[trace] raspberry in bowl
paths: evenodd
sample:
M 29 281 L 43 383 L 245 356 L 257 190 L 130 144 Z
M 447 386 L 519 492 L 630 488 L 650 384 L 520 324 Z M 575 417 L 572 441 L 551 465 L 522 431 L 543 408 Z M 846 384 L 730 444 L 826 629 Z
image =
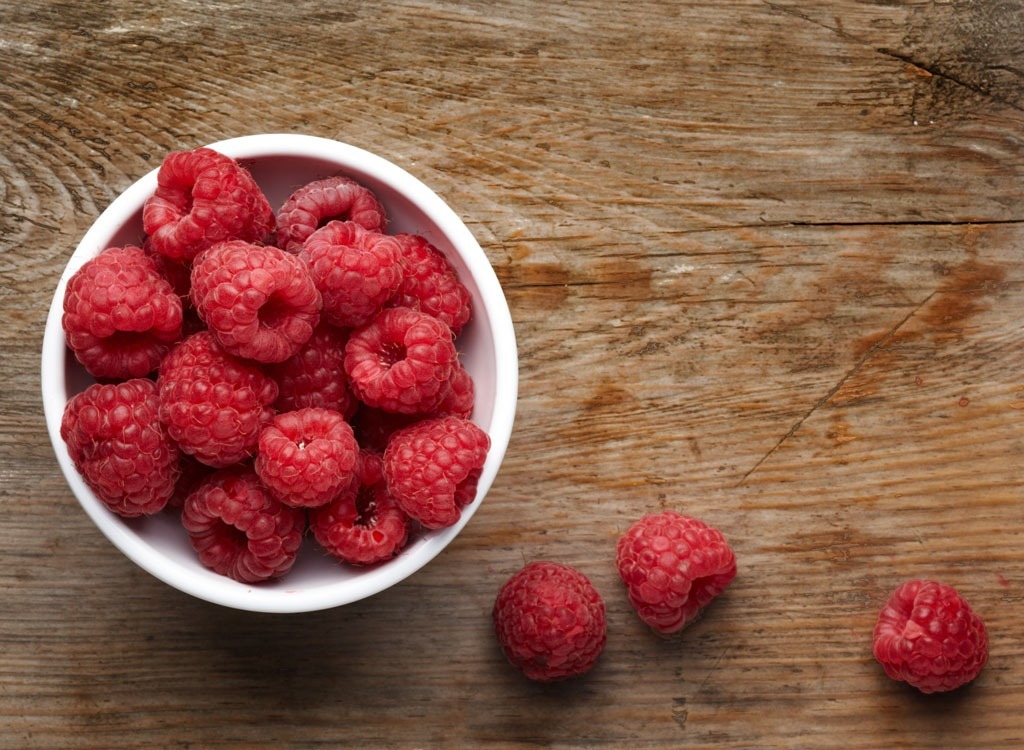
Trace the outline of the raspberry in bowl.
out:
M 495 479 L 511 434 L 518 389 L 517 353 L 510 312 L 494 270 L 468 228 L 440 197 L 401 167 L 355 146 L 307 135 L 269 134 L 235 138 L 173 154 L 115 199 L 83 236 L 58 283 L 44 333 L 41 376 L 45 418 L 59 464 L 79 503 L 105 536 L 133 562 L 180 591 L 223 606 L 262 612 L 307 612 L 351 603 L 397 584 L 434 559 L 469 522 Z M 428 516 L 405 495 L 418 484 L 435 492 L 445 517 Z M 438 460 L 453 467 L 440 483 L 422 478 Z M 435 451 L 438 459 L 410 460 L 412 444 Z M 393 436 L 400 437 L 404 460 L 384 457 Z

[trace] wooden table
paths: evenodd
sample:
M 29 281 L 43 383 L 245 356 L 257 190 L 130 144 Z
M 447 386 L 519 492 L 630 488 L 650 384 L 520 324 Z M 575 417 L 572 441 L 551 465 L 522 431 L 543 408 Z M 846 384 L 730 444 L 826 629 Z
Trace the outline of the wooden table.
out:
M 592 748 L 1024 748 L 1024 425 L 1024 46 L 1021 2 L 693 1 L 282 3 L 269 2 L 65 3 L 23 0 L 0 8 L 2 383 L 0 458 L 0 745 L 4 748 Z M 298 132 L 337 138 L 380 153 L 413 172 L 454 206 L 483 245 L 503 284 L 517 328 L 521 375 L 518 419 L 505 463 L 484 505 L 457 541 L 426 569 L 382 595 L 337 610 L 290 616 L 256 615 L 209 605 L 178 592 L 133 566 L 93 527 L 62 480 L 42 421 L 38 372 L 43 321 L 60 272 L 84 231 L 109 201 L 168 152 L 252 132 Z M 584 570 L 607 600 L 609 643 L 596 669 L 579 681 L 532 685 L 502 661 L 488 619 L 496 590 L 524 561 L 563 561 Z M 698 623 L 671 640 L 656 637 L 633 615 L 613 566 L 614 542 L 634 518 L 663 508 L 676 508 L 722 528 L 737 553 L 741 573 Z M 953 694 L 926 697 L 886 678 L 869 653 L 873 619 L 891 589 L 911 576 L 937 578 L 959 588 L 989 624 L 992 660 L 975 684 Z

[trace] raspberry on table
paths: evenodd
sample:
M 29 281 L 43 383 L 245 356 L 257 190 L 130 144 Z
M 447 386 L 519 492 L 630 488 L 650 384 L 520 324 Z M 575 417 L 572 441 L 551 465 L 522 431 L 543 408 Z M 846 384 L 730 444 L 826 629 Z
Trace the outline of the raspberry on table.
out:
M 258 365 L 235 357 L 224 351 L 209 331 L 201 331 L 180 342 L 165 358 L 160 367 L 157 382 L 160 404 L 160 418 L 183 451 L 212 467 L 221 468 L 249 458 L 255 453 L 260 432 L 274 417 L 272 405 L 277 397 L 277 385 Z
M 331 221 L 350 221 L 370 231 L 383 233 L 387 222 L 384 208 L 372 191 L 350 178 L 340 175 L 325 178 L 308 183 L 291 194 L 277 213 L 277 240 L 278 246 L 292 253 L 298 253 L 305 241 L 311 234 Z
M 277 500 L 262 484 L 251 467 L 241 464 L 213 472 L 186 498 L 182 513 L 182 522 L 203 566 L 242 583 L 254 583 L 280 577 L 291 569 L 299 551 L 305 528 L 305 511 L 287 506 Z
M 75 358 L 96 378 L 126 379 L 144 376 L 154 371 L 173 344 L 181 337 L 183 316 L 181 300 L 150 258 L 138 246 L 109 247 L 84 263 L 68 281 L 64 295 L 62 323 L 67 343 Z
M 330 502 L 353 482 L 359 451 L 351 426 L 339 412 L 318 408 L 305 408 L 299 410 L 278 414 L 270 425 L 264 428 L 259 439 L 254 471 L 278 500 L 292 507 L 316 507 Z
M 321 297 L 304 263 L 295 256 L 272 246 L 261 246 L 238 240 L 218 242 L 195 258 L 191 273 L 191 298 L 200 316 L 226 351 L 236 356 L 264 363 L 280 362 L 294 355 L 311 336 L 320 316 Z
M 727 587 L 736 575 L 736 560 L 722 533 L 699 520 L 668 510 L 661 513 L 647 515 L 631 525 L 617 543 L 616 565 L 620 576 L 627 587 L 629 601 L 643 621 L 658 632 L 669 634 L 678 631 L 695 619 L 706 606 Z
M 154 381 L 143 378 L 136 378 L 114 384 L 95 384 L 70 399 L 63 413 L 60 432 L 72 461 L 86 483 L 106 508 L 123 517 L 135 517 L 157 513 L 165 507 L 173 493 L 180 473 L 180 451 L 158 418 L 159 403 Z
M 143 206 L 143 227 L 154 250 L 178 261 L 189 262 L 217 241 L 236 239 L 251 242 L 263 242 L 274 229 L 274 214 L 265 196 L 248 171 L 233 159 L 208 148 L 200 148 L 190 151 L 171 152 L 164 158 L 157 172 L 157 188 Z
M 457 361 L 457 354 L 450 329 L 434 317 L 408 308 L 397 307 L 384 309 L 366 325 L 353 331 L 346 346 L 344 365 L 352 390 L 361 401 L 369 406 L 387 411 L 410 414 L 426 414 L 432 411 L 444 397 Z
M 489 436 L 473 422 L 456 417 L 420 420 L 394 433 L 385 448 L 383 468 L 388 488 L 402 509 L 425 528 L 434 529 L 451 526 L 459 520 L 462 508 L 474 501 L 478 481 L 490 446 Z
M 508 661 L 530 679 L 541 682 L 550 682 L 580 676 L 594 667 L 606 643 L 606 612 L 602 598 L 586 576 L 570 566 L 552 562 L 531 562 L 515 574 L 501 587 L 494 603 L 492 617 L 497 638 Z
M 291 357 L 283 362 L 270 365 L 267 371 L 277 383 L 280 392 L 274 406 L 280 413 L 307 407 L 315 407 L 329 409 L 339 412 L 349 419 L 356 413 L 358 402 L 348 385 L 343 363 L 348 331 L 321 322 L 306 343 Z
M 352 482 L 342 493 L 329 503 L 311 510 L 309 516 L 310 527 L 321 546 L 332 556 L 345 563 L 356 565 L 369 565 L 392 558 L 405 546 L 409 538 L 410 518 L 398 505 L 390 494 L 384 481 L 379 456 L 363 453 L 360 460 L 360 467 Z
M 456 336 L 471 317 L 471 296 L 467 288 L 461 283 L 455 270 L 441 251 L 420 235 L 401 233 L 393 236 L 400 242 L 403 267 L 403 279 L 395 294 L 388 302 L 388 306 L 405 306 L 433 315 L 450 327 Z
M 983 621 L 953 587 L 933 581 L 910 580 L 897 587 L 879 614 L 873 633 L 873 654 L 888 676 L 895 680 L 906 682 L 924 693 L 944 692 L 960 687 L 976 678 L 988 661 L 988 636 Z

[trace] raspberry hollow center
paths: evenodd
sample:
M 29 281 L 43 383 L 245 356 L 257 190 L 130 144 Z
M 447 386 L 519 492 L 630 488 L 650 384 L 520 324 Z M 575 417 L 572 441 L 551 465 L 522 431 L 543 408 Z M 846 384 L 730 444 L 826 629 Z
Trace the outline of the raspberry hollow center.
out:
M 277 295 L 271 295 L 263 305 L 258 309 L 258 319 L 261 327 L 272 329 L 276 329 L 284 324 L 292 315 L 294 311 L 291 305 Z
M 407 354 L 407 350 L 403 343 L 397 342 L 384 342 L 379 349 L 379 361 L 382 367 L 389 369 L 396 364 L 406 358 Z

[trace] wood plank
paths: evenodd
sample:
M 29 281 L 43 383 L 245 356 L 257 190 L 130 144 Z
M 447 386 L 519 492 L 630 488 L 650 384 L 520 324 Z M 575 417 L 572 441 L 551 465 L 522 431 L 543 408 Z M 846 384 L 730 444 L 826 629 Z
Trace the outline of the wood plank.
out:
M 117 0 L 100 5 L 30 0 L 0 8 L 0 112 L 8 143 L 0 157 L 0 379 L 0 588 L 0 748 L 482 747 L 618 748 L 1024 747 L 1022 485 L 1024 168 L 1021 3 L 768 1 L 585 3 L 402 1 L 327 6 L 310 2 L 206 5 L 172 0 L 155 9 Z M 63 263 L 99 211 L 168 152 L 250 132 L 302 132 L 337 138 L 383 154 L 422 178 L 462 215 L 494 264 L 514 315 L 521 363 L 519 411 L 506 461 L 483 508 L 451 547 L 411 579 L 378 596 L 332 611 L 290 616 L 254 615 L 215 607 L 179 593 L 134 567 L 94 529 L 60 476 L 41 417 L 38 361 L 43 322 Z M 499 585 L 528 560 L 565 561 L 587 572 L 606 600 L 610 641 L 597 667 L 583 679 L 556 685 L 532 685 L 504 663 L 490 629 L 490 610 Z M 654 636 L 632 613 L 613 565 L 616 538 L 642 513 L 671 506 L 722 528 L 738 555 L 740 575 L 695 625 L 670 640 Z M 909 577 L 936 577 L 960 588 L 989 625 L 992 661 L 973 686 L 948 696 L 922 696 L 886 678 L 870 654 L 870 627 L 889 590 Z

